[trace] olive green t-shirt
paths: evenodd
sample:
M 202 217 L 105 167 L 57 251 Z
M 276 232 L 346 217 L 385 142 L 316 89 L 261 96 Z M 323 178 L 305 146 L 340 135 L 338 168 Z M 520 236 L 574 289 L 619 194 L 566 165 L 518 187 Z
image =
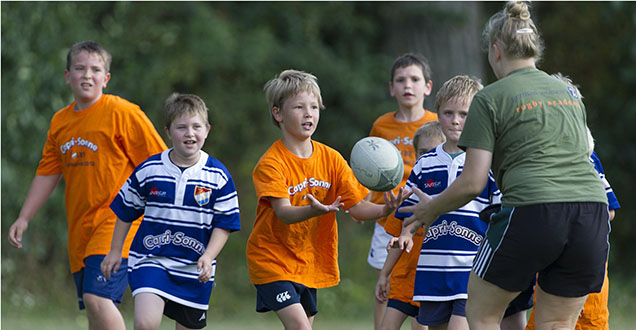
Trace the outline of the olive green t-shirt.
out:
M 502 204 L 509 206 L 518 206 L 557 202 L 608 202 L 599 176 L 588 159 L 588 146 L 586 128 L 586 109 L 574 91 L 563 82 L 535 68 L 524 68 L 512 72 L 505 77 L 487 86 L 473 98 L 458 145 L 464 148 L 477 148 L 493 152 L 492 170 L 503 197 Z

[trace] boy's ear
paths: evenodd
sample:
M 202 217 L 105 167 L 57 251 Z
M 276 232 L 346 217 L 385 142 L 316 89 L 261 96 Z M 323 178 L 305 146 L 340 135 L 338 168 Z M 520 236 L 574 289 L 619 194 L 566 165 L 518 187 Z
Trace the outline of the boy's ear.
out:
M 282 113 L 281 109 L 277 106 L 273 106 L 271 110 L 271 113 L 273 117 L 277 122 L 281 122 L 282 120 Z
M 430 80 L 425 83 L 425 87 L 424 94 L 425 96 L 429 96 L 431 94 L 432 90 L 433 83 L 432 80 Z
M 107 73 L 106 73 L 102 87 L 102 89 L 106 88 L 111 76 L 110 72 L 109 72 Z
M 64 71 L 65 81 L 67 85 L 70 85 L 70 74 L 68 70 L 66 68 Z
M 169 127 L 165 126 L 164 125 L 164 130 L 166 134 L 166 136 L 169 137 L 167 138 L 171 140 L 170 132 Z
M 393 81 L 389 82 L 389 86 L 390 94 L 392 97 L 395 97 L 395 92 L 394 94 L 392 82 Z

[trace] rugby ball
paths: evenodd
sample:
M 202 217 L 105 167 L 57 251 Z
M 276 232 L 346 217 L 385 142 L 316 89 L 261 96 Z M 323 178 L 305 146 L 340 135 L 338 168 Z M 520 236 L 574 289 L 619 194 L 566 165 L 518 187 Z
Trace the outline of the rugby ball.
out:
M 390 191 L 399 185 L 404 174 L 404 166 L 400 151 L 390 142 L 385 139 L 377 137 L 365 137 L 357 142 L 352 149 L 350 159 L 350 165 L 356 178 L 362 185 L 371 190 L 376 191 Z

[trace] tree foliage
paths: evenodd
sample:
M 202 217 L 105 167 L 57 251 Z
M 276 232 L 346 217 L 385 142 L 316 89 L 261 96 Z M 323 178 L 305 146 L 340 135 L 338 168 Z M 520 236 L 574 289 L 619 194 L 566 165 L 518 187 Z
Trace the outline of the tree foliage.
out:
M 38 163 L 52 114 L 73 100 L 63 77 L 66 52 L 73 43 L 83 40 L 97 40 L 113 53 L 112 78 L 105 93 L 117 94 L 140 105 L 163 135 L 162 104 L 172 91 L 199 94 L 209 106 L 212 130 L 204 149 L 226 164 L 236 181 L 240 199 L 243 231 L 231 237 L 219 260 L 219 280 L 228 279 L 231 293 L 249 302 L 254 297 L 245 266 L 244 247 L 254 219 L 255 199 L 251 179 L 251 169 L 268 146 L 280 135 L 278 129 L 272 125 L 262 89 L 265 82 L 284 69 L 293 68 L 310 72 L 318 76 L 327 109 L 323 112 L 315 138 L 339 150 L 346 158 L 356 140 L 366 136 L 375 117 L 396 107 L 388 92 L 389 70 L 394 57 L 409 51 L 419 51 L 429 58 L 433 69 L 434 91 L 453 74 L 480 75 L 485 83 L 493 80 L 488 64 L 479 49 L 481 31 L 488 16 L 501 8 L 502 3 L 372 2 L 1 2 L 2 46 L 2 232 L 2 293 L 14 306 L 23 306 L 29 294 L 46 295 L 47 290 L 41 283 L 44 271 L 72 291 L 68 273 L 63 189 L 58 189 L 35 218 L 25 238 L 25 250 L 15 250 L 6 242 L 6 231 L 17 216 Z M 631 169 L 636 159 L 636 150 L 632 145 L 634 130 L 627 126 L 635 122 L 636 91 L 636 5 L 632 3 L 549 3 L 536 3 L 536 18 L 548 45 L 542 68 L 549 72 L 564 72 L 580 85 L 588 110 L 589 123 L 597 139 L 599 156 L 624 208 L 618 214 L 613 233 L 612 270 L 622 272 L 616 265 L 635 265 L 628 256 L 629 240 L 636 230 L 628 220 L 633 214 L 628 203 L 633 194 L 629 184 L 635 181 Z M 340 213 L 341 247 L 342 284 L 336 289 L 321 292 L 321 309 L 335 313 L 366 313 L 375 276 L 365 262 L 372 226 L 355 226 Z M 432 105 L 433 95 L 425 104 Z

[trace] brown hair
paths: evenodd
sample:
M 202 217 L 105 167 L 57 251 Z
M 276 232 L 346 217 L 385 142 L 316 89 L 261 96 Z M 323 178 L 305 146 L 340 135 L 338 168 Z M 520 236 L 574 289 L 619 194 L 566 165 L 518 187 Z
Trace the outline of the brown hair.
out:
M 166 99 L 164 107 L 165 115 L 165 124 L 166 128 L 170 128 L 171 123 L 178 117 L 184 114 L 199 115 L 203 118 L 205 123 L 208 123 L 208 109 L 202 99 L 196 95 L 190 94 L 173 93 Z
M 66 70 L 70 70 L 73 57 L 82 51 L 86 51 L 91 54 L 96 54 L 101 57 L 104 62 L 105 68 L 106 73 L 110 72 L 110 67 L 112 59 L 111 55 L 103 46 L 96 42 L 92 41 L 83 41 L 73 45 L 70 49 L 67 54 L 66 61 Z
M 391 69 L 390 82 L 394 82 L 393 81 L 394 76 L 397 69 L 404 68 L 413 65 L 420 67 L 424 78 L 426 83 L 427 82 L 431 81 L 432 75 L 430 66 L 427 59 L 423 55 L 411 53 L 407 53 L 402 55 L 395 60 Z

